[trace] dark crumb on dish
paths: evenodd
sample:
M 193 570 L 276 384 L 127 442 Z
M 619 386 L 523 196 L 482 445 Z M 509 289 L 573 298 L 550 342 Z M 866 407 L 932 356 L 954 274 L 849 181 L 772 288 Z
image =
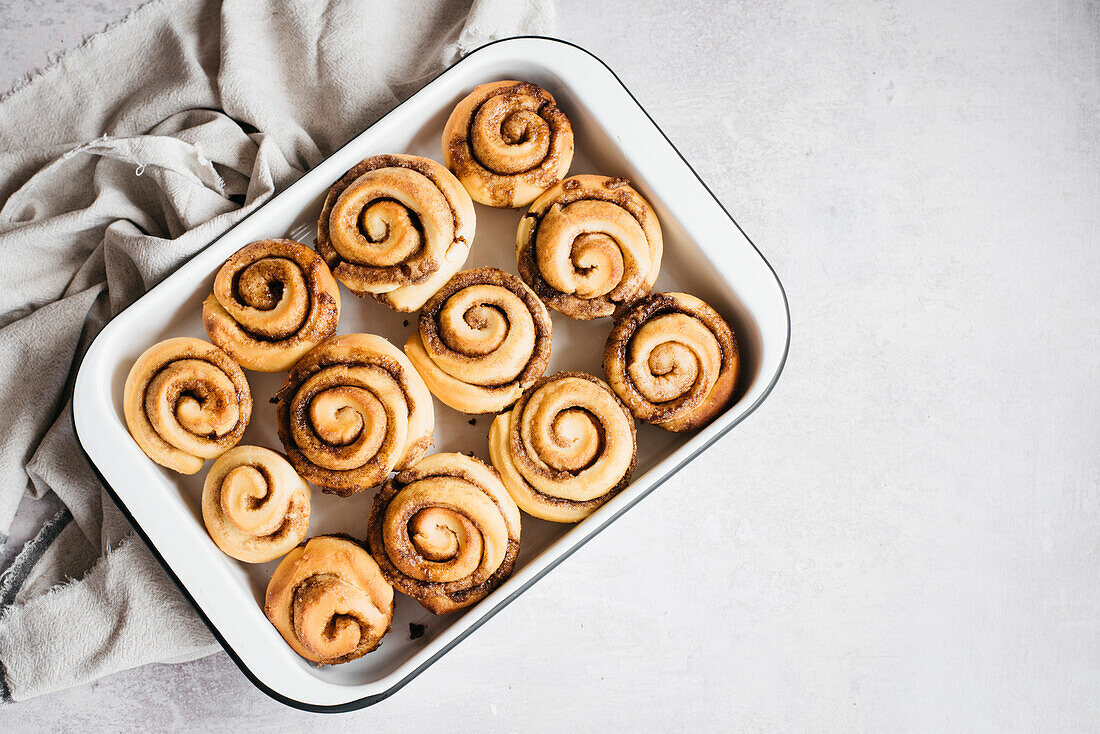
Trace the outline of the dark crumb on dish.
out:
M 269 398 L 269 403 L 273 404 L 277 404 L 280 402 L 278 396 L 274 396 L 274 397 Z
M 424 625 L 413 623 L 409 623 L 409 636 L 411 640 L 416 640 L 423 636 L 424 636 L 426 629 Z
M 470 418 L 468 421 L 469 425 L 474 426 L 476 425 L 476 418 Z

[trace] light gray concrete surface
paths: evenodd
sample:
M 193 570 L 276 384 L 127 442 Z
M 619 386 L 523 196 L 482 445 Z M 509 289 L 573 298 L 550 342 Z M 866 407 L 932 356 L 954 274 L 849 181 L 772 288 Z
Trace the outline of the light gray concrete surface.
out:
M 291 711 L 258 693 L 224 654 L 180 666 L 151 666 L 0 711 L 0 730 L 317 730 L 333 726 L 372 730 L 651 730 L 704 729 L 832 731 L 1095 731 L 1100 729 L 1100 253 L 1100 109 L 1100 8 L 1084 0 L 693 2 L 561 0 L 558 34 L 591 49 L 614 68 L 773 263 L 789 293 L 794 326 L 790 361 L 776 391 L 758 413 L 390 700 L 362 712 L 331 718 Z M 131 2 L 53 0 L 0 9 L 1 86 L 45 62 L 47 49 L 66 47 L 127 11 Z

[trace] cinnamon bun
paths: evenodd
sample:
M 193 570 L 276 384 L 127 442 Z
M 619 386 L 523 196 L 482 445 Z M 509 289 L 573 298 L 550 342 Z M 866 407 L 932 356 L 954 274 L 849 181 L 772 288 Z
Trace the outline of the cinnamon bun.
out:
M 267 562 L 283 556 L 305 538 L 309 526 L 310 508 L 309 486 L 280 453 L 257 446 L 238 446 L 229 450 L 215 461 L 205 480 L 202 496 L 202 514 L 207 531 L 221 550 L 233 558 L 248 563 Z
M 573 159 L 574 143 L 571 124 L 550 93 L 536 85 L 517 81 L 500 81 L 480 85 L 457 105 L 447 121 L 443 136 L 443 161 L 455 174 L 474 200 L 485 205 L 502 208 L 526 206 L 540 194 L 565 176 Z
M 618 310 L 648 293 L 657 279 L 663 252 L 663 240 L 657 217 L 648 203 L 624 179 L 579 174 L 557 184 L 538 197 L 520 223 L 517 234 L 517 261 L 519 274 L 550 307 L 574 319 L 592 319 L 612 315 Z
M 337 284 L 325 262 L 311 249 L 292 240 L 274 239 L 257 241 L 246 246 L 229 258 L 217 273 L 212 294 L 203 302 L 203 324 L 212 341 L 227 352 L 244 368 L 262 372 L 278 372 L 287 370 L 308 351 L 336 331 L 340 313 L 340 298 Z
M 520 516 L 518 508 L 504 487 L 496 471 L 476 458 L 456 453 L 433 454 L 388 480 L 375 498 L 368 524 L 368 544 L 387 581 L 438 615 L 475 604 L 511 575 L 518 552 L 520 539 Z
M 697 429 L 710 422 L 730 404 L 738 379 L 740 362 L 737 340 L 726 321 L 710 306 L 696 297 L 685 293 L 656 293 L 635 304 L 617 318 L 605 347 L 604 368 L 611 386 L 639 420 L 676 432 Z
M 431 159 L 408 155 L 379 155 L 363 160 L 331 186 L 318 221 L 317 249 L 338 280 L 359 296 L 371 295 L 397 311 L 417 311 L 430 296 L 462 267 L 474 237 L 475 215 L 470 196 L 450 171 Z
M 302 657 L 317 664 L 334 665 L 357 659 L 377 648 L 385 634 L 389 631 L 393 615 L 393 590 L 383 577 L 376 562 L 362 546 L 347 537 L 327 535 L 314 537 L 290 551 L 277 567 L 267 586 L 264 608 L 265 614 L 289 645 Z
M 626 486 L 637 463 L 635 423 L 627 409 L 602 380 L 583 372 L 562 372 L 541 380 L 528 390 L 510 411 L 499 415 L 492 423 L 489 436 L 490 457 L 508 491 L 522 510 L 536 517 L 556 522 L 575 522 L 585 518 Z
M 239 442 L 251 417 L 252 400 L 248 383 L 242 370 L 224 351 L 206 341 L 188 337 L 177 337 L 160 342 L 143 353 L 130 370 L 124 386 L 124 413 L 129 432 L 145 454 L 156 463 L 183 474 L 194 474 L 202 468 L 205 459 L 217 457 Z
M 450 407 L 465 413 L 496 413 L 513 404 L 528 387 L 545 372 L 551 352 L 552 323 L 546 308 L 538 298 L 519 278 L 494 268 L 480 268 L 461 272 L 452 279 L 422 308 L 417 331 L 406 343 L 405 351 L 433 394 Z
M 430 446 L 434 423 L 434 409 L 429 391 L 405 355 L 382 337 L 366 334 L 352 334 L 333 337 L 316 347 L 292 368 L 278 397 L 277 428 L 288 458 L 298 472 L 325 491 L 346 496 L 381 484 L 391 470 L 408 467 L 418 460 Z

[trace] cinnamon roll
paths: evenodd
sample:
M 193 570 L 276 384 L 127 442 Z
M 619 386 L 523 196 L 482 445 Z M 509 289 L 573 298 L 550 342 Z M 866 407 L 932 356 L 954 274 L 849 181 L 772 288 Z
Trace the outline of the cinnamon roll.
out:
M 277 397 L 277 429 L 290 462 L 299 473 L 328 492 L 346 496 L 381 484 L 391 470 L 409 467 L 421 457 L 430 445 L 435 419 L 430 392 L 405 355 L 382 337 L 366 334 L 351 334 L 332 337 L 311 351 L 290 370 L 285 384 Z
M 377 648 L 390 628 L 393 615 L 393 589 L 383 577 L 376 562 L 364 548 L 348 537 L 326 535 L 312 538 L 290 551 L 279 564 L 268 584 L 264 607 L 265 614 L 289 645 L 302 657 L 317 664 L 334 665 L 357 659 Z
M 497 472 L 477 459 L 457 452 L 431 455 L 387 481 L 376 497 L 368 522 L 369 549 L 389 582 L 435 614 L 449 613 L 478 602 L 510 576 L 520 547 L 520 511 L 502 484 Z
M 604 368 L 611 386 L 638 419 L 670 431 L 689 431 L 706 425 L 729 405 L 737 382 L 740 366 L 737 340 L 726 321 L 710 306 L 694 296 L 684 293 L 656 293 L 635 304 L 617 318 L 605 347 Z
M 359 296 L 371 295 L 397 311 L 415 311 L 460 268 L 468 254 L 475 230 L 475 212 L 469 195 L 449 170 L 431 159 L 408 155 L 379 155 L 361 161 L 330 187 L 318 223 L 317 249 L 338 280 Z
M 573 131 L 568 118 L 556 105 L 553 95 L 536 85 L 517 81 L 500 81 L 480 85 L 457 105 L 447 121 L 443 136 L 444 163 L 452 170 L 475 201 L 490 206 L 504 208 L 526 206 L 542 192 L 564 177 L 569 169 L 574 153 Z
M 248 383 L 242 370 L 224 351 L 200 338 L 177 337 L 156 344 L 141 355 L 130 370 L 124 386 L 124 413 L 129 432 L 145 454 L 156 463 L 183 474 L 194 474 L 202 468 L 205 459 L 217 457 L 239 442 L 251 417 L 252 401 Z
M 433 394 L 450 407 L 466 413 L 496 413 L 514 403 L 526 388 L 544 373 L 550 357 L 552 329 L 550 317 L 542 301 L 518 278 L 493 267 L 463 271 L 450 280 L 422 309 L 417 332 L 406 342 L 405 351 Z
M 261 563 L 281 557 L 301 542 L 307 534 L 310 514 L 309 486 L 280 453 L 257 446 L 237 446 L 224 454 L 215 461 L 205 480 L 202 497 L 202 514 L 207 531 L 221 550 L 233 558 L 248 563 Z
M 325 262 L 310 248 L 292 240 L 274 239 L 257 241 L 246 246 L 229 258 L 217 273 L 212 294 L 203 302 L 203 324 L 212 341 L 227 352 L 244 368 L 261 372 L 278 372 L 287 370 L 308 351 L 336 331 L 340 313 L 340 299 L 338 286 Z
M 535 517 L 556 522 L 575 522 L 585 518 L 626 486 L 636 465 L 636 437 L 634 421 L 627 409 L 602 380 L 583 372 L 561 372 L 538 381 L 509 412 L 499 415 L 492 423 L 489 436 L 490 457 L 508 491 L 522 510 Z
M 577 175 L 557 184 L 538 197 L 520 223 L 517 234 L 517 261 L 520 275 L 550 307 L 574 319 L 592 319 L 612 315 L 623 306 L 646 295 L 657 279 L 663 251 L 663 241 L 659 223 L 651 207 L 624 179 L 590 175 Z

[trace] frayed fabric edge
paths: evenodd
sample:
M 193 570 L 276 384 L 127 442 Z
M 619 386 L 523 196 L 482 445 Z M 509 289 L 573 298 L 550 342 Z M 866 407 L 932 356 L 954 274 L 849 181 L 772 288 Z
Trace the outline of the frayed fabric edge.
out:
M 47 53 L 47 63 L 41 67 L 26 73 L 14 83 L 12 87 L 0 95 L 0 105 L 36 84 L 39 80 L 52 74 L 70 57 L 87 49 L 94 45 L 100 38 L 132 20 L 136 16 L 154 7 L 165 4 L 170 0 L 149 0 L 130 11 L 121 19 L 107 24 L 102 30 L 91 34 L 84 37 L 79 45 L 62 51 L 53 50 Z
M 69 508 L 63 508 L 44 524 L 34 538 L 28 541 L 16 556 L 11 565 L 0 577 L 0 619 L 5 611 L 14 601 L 18 593 L 38 562 L 61 533 L 74 518 Z

